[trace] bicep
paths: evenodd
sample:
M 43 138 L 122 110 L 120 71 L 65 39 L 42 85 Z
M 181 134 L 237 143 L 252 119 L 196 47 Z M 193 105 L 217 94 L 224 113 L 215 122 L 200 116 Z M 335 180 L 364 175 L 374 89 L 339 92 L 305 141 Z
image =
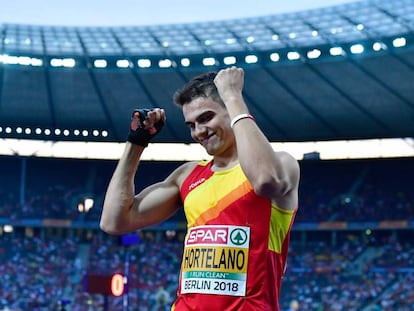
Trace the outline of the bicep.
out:
M 168 218 L 176 212 L 180 207 L 180 194 L 178 184 L 168 180 L 161 182 L 152 185 L 146 188 L 135 196 L 133 204 L 130 211 L 130 215 L 131 227 L 136 228 L 141 228 L 156 224 Z
M 134 197 L 133 203 L 130 208 L 126 227 L 124 231 L 128 231 L 135 230 L 157 224 L 165 220 L 174 214 L 181 206 L 180 188 L 183 181 L 196 164 L 193 162 L 189 162 L 180 166 L 167 177 L 164 181 L 156 183 L 146 188 L 136 195 Z

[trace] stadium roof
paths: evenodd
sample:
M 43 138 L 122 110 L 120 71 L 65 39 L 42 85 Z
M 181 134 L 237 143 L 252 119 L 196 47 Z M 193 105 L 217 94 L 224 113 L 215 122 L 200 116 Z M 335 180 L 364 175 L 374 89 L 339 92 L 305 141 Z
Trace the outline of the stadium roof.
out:
M 45 138 L 60 140 L 76 140 L 121 141 L 125 139 L 130 111 L 136 107 L 164 107 L 167 111 L 168 119 L 167 128 L 156 138 L 159 142 L 190 142 L 189 133 L 183 122 L 180 110 L 171 104 L 173 92 L 193 76 L 208 70 L 217 70 L 229 65 L 241 66 L 246 70 L 245 98 L 258 123 L 271 141 L 295 141 L 403 137 L 413 136 L 414 122 L 414 54 L 413 50 L 414 0 L 379 1 L 371 0 L 309 10 L 257 17 L 194 23 L 112 27 L 78 26 L 50 26 L 15 24 L 1 24 L 0 29 L 0 137 Z

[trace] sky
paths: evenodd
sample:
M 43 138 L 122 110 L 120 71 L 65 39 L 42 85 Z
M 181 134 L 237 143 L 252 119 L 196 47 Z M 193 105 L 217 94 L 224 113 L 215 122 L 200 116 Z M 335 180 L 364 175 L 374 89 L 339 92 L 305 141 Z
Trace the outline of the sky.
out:
M 252 17 L 299 11 L 342 4 L 350 2 L 356 2 L 356 0 L 207 0 L 203 1 L 197 0 L 75 0 L 68 1 L 57 0 L 0 0 L 0 24 L 18 24 L 64 26 L 135 26 L 201 22 Z

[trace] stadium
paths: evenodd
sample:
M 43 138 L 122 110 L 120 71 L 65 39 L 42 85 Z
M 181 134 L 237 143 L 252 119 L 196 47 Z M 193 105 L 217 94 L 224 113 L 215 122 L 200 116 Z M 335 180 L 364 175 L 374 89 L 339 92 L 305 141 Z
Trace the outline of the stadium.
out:
M 301 172 L 298 213 L 291 231 L 288 261 L 281 292 L 281 310 L 312 310 L 399 311 L 414 310 L 414 252 L 414 182 L 414 0 L 366 0 L 260 16 L 196 22 L 127 26 L 71 26 L 0 23 L 0 226 L 0 310 L 129 310 L 150 311 L 169 310 L 175 298 L 186 230 L 186 219 L 180 212 L 158 225 L 120 236 L 105 234 L 99 226 L 105 192 L 126 140 L 132 109 L 162 107 L 167 115 L 166 125 L 145 150 L 139 169 L 142 178 L 135 181 L 136 192 L 162 179 L 185 161 L 209 159 L 203 149 L 193 142 L 180 110 L 171 103 L 175 91 L 194 76 L 232 66 L 244 68 L 245 76 L 243 96 L 256 122 L 276 150 L 286 150 L 299 161 Z

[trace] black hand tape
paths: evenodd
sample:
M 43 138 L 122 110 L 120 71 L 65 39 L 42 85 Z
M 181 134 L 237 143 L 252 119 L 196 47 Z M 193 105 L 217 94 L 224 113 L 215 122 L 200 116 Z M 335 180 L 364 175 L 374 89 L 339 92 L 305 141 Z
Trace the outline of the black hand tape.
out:
M 160 131 L 164 124 L 164 121 L 161 120 L 153 124 L 153 128 L 149 129 L 145 129 L 144 122 L 146 120 L 148 113 L 152 109 L 135 109 L 132 114 L 131 118 L 130 129 L 127 140 L 132 143 L 141 146 L 146 147 L 151 139 Z

